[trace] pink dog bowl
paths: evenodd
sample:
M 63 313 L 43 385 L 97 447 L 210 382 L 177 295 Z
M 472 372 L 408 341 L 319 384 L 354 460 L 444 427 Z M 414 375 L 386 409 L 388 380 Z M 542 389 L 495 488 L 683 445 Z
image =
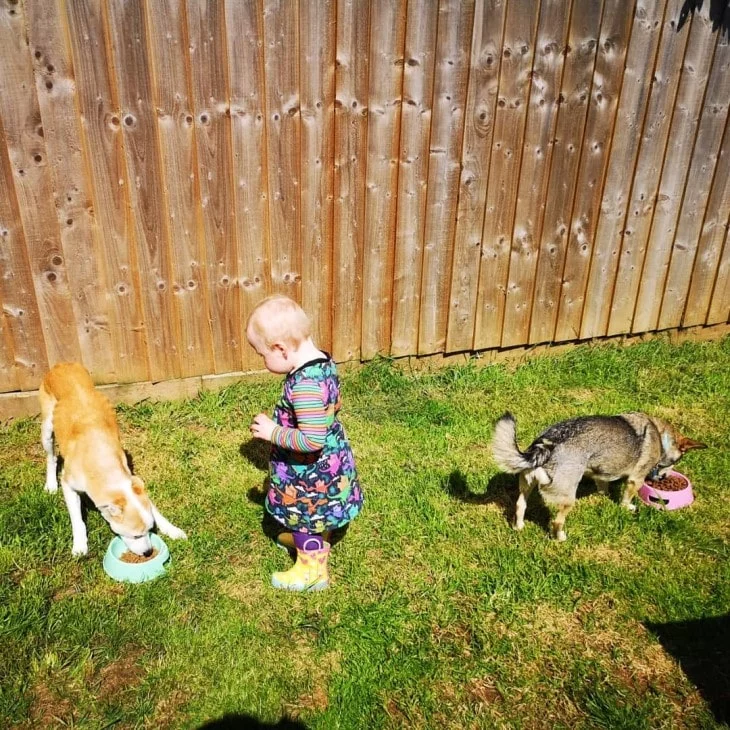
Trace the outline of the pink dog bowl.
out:
M 668 491 L 659 489 L 654 485 L 661 484 L 661 480 L 654 482 L 645 481 L 638 493 L 643 502 L 648 505 L 659 509 L 670 510 L 675 510 L 690 505 L 694 500 L 692 485 L 689 479 L 684 475 L 676 471 L 670 470 L 667 475 L 678 477 L 683 480 L 686 484 L 685 488 L 675 491 Z

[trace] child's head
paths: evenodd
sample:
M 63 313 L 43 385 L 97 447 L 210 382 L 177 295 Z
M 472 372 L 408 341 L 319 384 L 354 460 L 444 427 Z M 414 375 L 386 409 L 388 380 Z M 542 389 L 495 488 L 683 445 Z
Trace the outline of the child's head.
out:
M 283 295 L 272 295 L 258 304 L 249 317 L 246 329 L 247 340 L 264 359 L 266 368 L 274 373 L 288 373 L 291 369 L 291 361 L 290 354 L 297 351 L 311 336 L 311 323 L 306 313 L 295 301 Z

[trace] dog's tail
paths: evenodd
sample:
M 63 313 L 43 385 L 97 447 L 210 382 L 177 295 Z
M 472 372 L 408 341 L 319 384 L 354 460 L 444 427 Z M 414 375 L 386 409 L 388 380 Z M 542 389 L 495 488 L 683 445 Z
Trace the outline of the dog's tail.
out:
M 516 439 L 516 421 L 513 415 L 507 411 L 496 423 L 492 446 L 493 457 L 497 465 L 505 472 L 515 474 L 530 469 L 534 469 L 543 465 L 549 460 L 552 444 L 535 443 L 525 452 L 520 451 Z

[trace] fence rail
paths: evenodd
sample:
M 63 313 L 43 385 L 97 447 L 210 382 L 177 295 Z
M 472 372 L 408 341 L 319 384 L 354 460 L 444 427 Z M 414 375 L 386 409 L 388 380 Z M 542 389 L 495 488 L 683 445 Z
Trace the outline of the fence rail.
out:
M 247 314 L 264 295 L 279 291 L 300 300 L 314 320 L 317 341 L 339 360 L 480 350 L 728 322 L 730 311 L 730 124 L 730 10 L 707 0 L 313 0 L 0 0 L 0 393 L 35 389 L 48 366 L 59 360 L 81 360 L 99 383 L 152 382 L 233 372 L 260 366 L 242 333 Z

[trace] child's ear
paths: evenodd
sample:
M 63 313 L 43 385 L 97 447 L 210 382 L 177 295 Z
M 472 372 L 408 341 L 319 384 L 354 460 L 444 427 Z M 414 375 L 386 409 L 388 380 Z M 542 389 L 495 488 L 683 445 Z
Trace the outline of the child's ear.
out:
M 276 342 L 271 346 L 271 350 L 276 351 L 280 354 L 286 359 L 288 358 L 288 348 L 282 343 Z

